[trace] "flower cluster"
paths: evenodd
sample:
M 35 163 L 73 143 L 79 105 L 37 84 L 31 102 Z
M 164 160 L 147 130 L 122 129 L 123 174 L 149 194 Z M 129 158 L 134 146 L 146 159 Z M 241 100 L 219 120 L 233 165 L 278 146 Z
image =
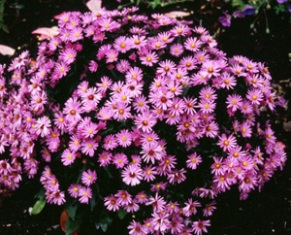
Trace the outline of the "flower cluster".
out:
M 1 119 L 0 166 L 0 186 L 12 191 L 19 187 L 21 180 L 38 177 L 45 190 L 45 198 L 49 204 L 88 204 L 93 212 L 95 207 L 110 215 L 121 210 L 136 216 L 128 227 L 129 233 L 134 235 L 155 234 L 203 234 L 210 225 L 210 217 L 217 206 L 215 199 L 218 195 L 234 187 L 238 187 L 242 200 L 253 190 L 260 189 L 269 180 L 277 169 L 282 169 L 286 160 L 283 144 L 276 139 L 269 116 L 283 102 L 272 89 L 270 73 L 264 64 L 255 62 L 243 56 L 228 57 L 217 47 L 217 43 L 204 27 L 194 26 L 190 22 L 171 18 L 161 14 L 154 14 L 150 17 L 138 14 L 138 9 L 134 7 L 111 11 L 101 8 L 97 15 L 90 12 L 66 12 L 58 16 L 58 34 L 52 38 L 41 42 L 35 59 L 31 58 L 27 51 L 23 52 L 8 65 L 0 65 L 0 115 Z

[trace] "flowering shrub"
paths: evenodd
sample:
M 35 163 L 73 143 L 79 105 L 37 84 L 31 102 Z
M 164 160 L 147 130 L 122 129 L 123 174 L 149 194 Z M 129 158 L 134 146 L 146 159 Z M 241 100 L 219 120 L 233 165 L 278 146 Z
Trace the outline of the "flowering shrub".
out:
M 22 180 L 39 179 L 44 191 L 40 193 L 35 213 L 39 212 L 45 203 L 65 206 L 70 216 L 67 234 L 79 227 L 86 214 L 91 214 L 96 227 L 105 231 L 114 218 L 132 215 L 133 220 L 128 224 L 129 234 L 202 234 L 210 224 L 210 218 L 217 206 L 215 198 L 234 187 L 239 190 L 241 199 L 246 199 L 251 191 L 262 188 L 278 168 L 282 169 L 286 160 L 283 144 L 277 140 L 271 124 L 271 115 L 283 101 L 272 89 L 270 73 L 265 65 L 242 56 L 227 57 L 225 53 L 217 48 L 217 43 L 205 28 L 193 25 L 187 21 L 174 19 L 161 14 L 154 14 L 150 17 L 138 14 L 138 9 L 133 7 L 109 11 L 101 7 L 98 13 L 65 12 L 58 17 L 58 34 L 39 44 L 36 58 L 32 58 L 28 51 L 24 51 L 9 64 L 0 66 L 0 95 L 1 101 L 0 184 L 1 190 L 11 192 L 20 186 Z

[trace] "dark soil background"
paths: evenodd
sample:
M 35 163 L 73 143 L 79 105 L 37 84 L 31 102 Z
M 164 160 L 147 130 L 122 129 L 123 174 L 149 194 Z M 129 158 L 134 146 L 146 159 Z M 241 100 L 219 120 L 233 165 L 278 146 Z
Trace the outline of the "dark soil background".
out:
M 246 201 L 240 201 L 237 191 L 233 190 L 223 195 L 218 202 L 219 206 L 212 219 L 212 226 L 209 230 L 209 235 L 284 235 L 291 234 L 291 152 L 290 148 L 291 139 L 290 126 L 291 116 L 290 102 L 287 110 L 278 113 L 276 128 L 278 138 L 286 144 L 289 158 L 283 171 L 278 171 L 272 179 L 266 184 L 261 193 L 254 191 Z M 284 93 L 287 100 L 291 98 L 291 63 L 288 55 L 291 51 L 291 29 L 290 16 L 278 16 L 269 11 L 267 15 L 269 23 L 270 33 L 265 33 L 266 26 L 264 16 L 260 17 L 256 24 L 255 31 L 250 29 L 250 25 L 254 19 L 250 18 L 233 21 L 231 27 L 221 31 L 217 38 L 221 49 L 231 56 L 236 54 L 246 56 L 256 61 L 261 61 L 266 63 L 270 70 L 276 86 L 280 92 Z M 75 10 L 86 11 L 85 1 L 79 0 L 6 0 L 4 20 L 10 32 L 6 33 L 0 30 L 0 44 L 7 45 L 21 51 L 25 49 L 35 53 L 37 42 L 36 37 L 30 33 L 38 27 L 50 27 L 56 24 L 52 17 L 62 12 Z M 27 209 L 35 203 L 34 195 L 38 190 L 30 185 L 23 184 L 11 197 L 5 198 L 0 201 L 0 235 L 22 235 L 26 234 L 39 235 L 54 235 L 63 234 L 59 226 L 59 217 L 62 209 L 55 206 L 46 206 L 39 216 L 30 216 Z M 202 18 L 202 24 L 213 33 L 217 32 L 218 27 L 217 20 L 217 14 L 213 11 L 204 12 L 194 11 L 199 12 L 190 18 L 197 22 Z M 160 10 L 165 11 L 185 8 L 192 10 L 197 7 L 193 2 Z M 83 234 L 101 234 L 88 225 L 84 225 Z M 126 234 L 121 225 L 118 230 L 110 229 L 108 234 Z M 116 1 L 104 1 L 111 9 L 117 6 Z M 0 55 L 0 62 L 6 61 Z

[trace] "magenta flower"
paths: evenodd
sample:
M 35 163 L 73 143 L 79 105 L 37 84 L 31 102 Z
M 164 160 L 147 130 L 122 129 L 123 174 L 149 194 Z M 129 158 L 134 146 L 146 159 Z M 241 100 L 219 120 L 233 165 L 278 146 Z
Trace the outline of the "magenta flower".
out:
M 81 180 L 84 185 L 89 186 L 96 182 L 97 178 L 97 174 L 96 171 L 92 170 L 94 171 L 89 170 L 87 171 L 85 171 L 82 173 Z
M 140 184 L 141 181 L 143 177 L 141 168 L 138 166 L 131 164 L 124 168 L 121 174 L 123 182 L 127 185 L 135 186 L 136 185 Z
M 237 142 L 236 143 L 236 139 L 233 135 L 227 136 L 224 134 L 223 134 L 219 137 L 219 141 L 218 144 L 223 150 L 224 152 L 229 151 L 236 146 Z

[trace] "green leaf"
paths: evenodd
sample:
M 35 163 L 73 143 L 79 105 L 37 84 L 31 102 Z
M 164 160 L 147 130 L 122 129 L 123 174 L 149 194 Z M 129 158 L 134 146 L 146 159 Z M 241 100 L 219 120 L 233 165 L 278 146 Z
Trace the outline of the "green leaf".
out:
M 93 197 L 90 201 L 91 211 L 93 211 L 96 206 L 96 204 L 97 204 L 95 199 Z
M 127 213 L 125 210 L 121 209 L 117 212 L 118 219 L 119 218 L 121 220 L 123 220 L 125 217 Z
M 46 204 L 46 200 L 43 198 L 41 199 L 40 199 L 35 203 L 31 212 L 32 215 L 36 215 L 40 213 L 42 211 Z
M 81 223 L 81 217 L 78 217 L 74 220 L 73 221 L 70 217 L 66 224 L 66 235 L 69 235 L 74 232 L 80 227 Z
M 69 205 L 68 205 L 66 209 L 67 209 L 67 211 L 71 219 L 74 220 L 76 219 L 76 214 L 78 206 L 78 204 L 71 204 Z
M 106 223 L 101 223 L 100 226 L 102 231 L 105 232 L 107 231 L 108 227 L 108 223 L 104 222 Z

